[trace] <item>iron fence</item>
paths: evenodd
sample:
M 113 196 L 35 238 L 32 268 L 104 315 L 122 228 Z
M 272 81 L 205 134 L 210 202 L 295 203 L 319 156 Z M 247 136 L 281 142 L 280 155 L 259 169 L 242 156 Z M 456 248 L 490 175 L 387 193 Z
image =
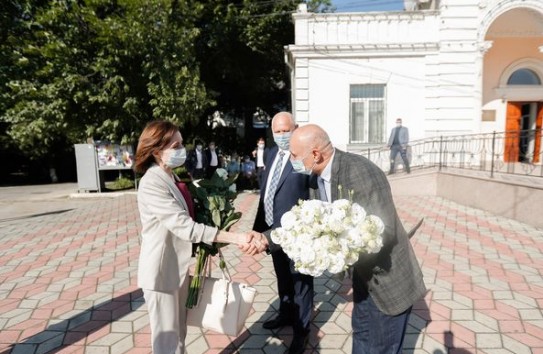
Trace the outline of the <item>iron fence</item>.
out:
M 491 178 L 496 173 L 514 174 L 543 177 L 543 150 L 541 145 L 542 129 L 533 130 L 511 131 L 474 134 L 455 136 L 443 136 L 419 140 L 411 142 L 407 152 L 411 168 L 427 168 L 432 167 L 440 169 L 451 168 L 467 169 L 488 172 Z M 364 150 L 357 150 L 360 154 L 368 158 L 386 172 L 390 167 L 390 152 L 388 148 L 373 148 Z M 403 162 L 398 153 L 396 166 L 401 166 Z

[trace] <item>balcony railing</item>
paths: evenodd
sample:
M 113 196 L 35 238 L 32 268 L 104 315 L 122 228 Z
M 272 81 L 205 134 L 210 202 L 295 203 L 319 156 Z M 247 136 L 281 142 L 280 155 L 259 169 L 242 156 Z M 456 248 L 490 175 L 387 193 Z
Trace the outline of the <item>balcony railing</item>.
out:
M 408 151 L 408 157 L 411 163 L 411 169 L 434 167 L 440 170 L 447 168 L 454 168 L 474 170 L 487 172 L 491 178 L 497 173 L 513 174 L 543 177 L 543 153 L 541 142 L 543 130 L 532 130 L 512 131 L 454 136 L 444 136 L 419 140 L 411 142 Z M 383 148 L 373 148 L 359 151 L 360 154 L 368 158 L 386 172 L 390 166 L 390 150 Z M 398 153 L 396 166 L 402 165 L 403 163 Z

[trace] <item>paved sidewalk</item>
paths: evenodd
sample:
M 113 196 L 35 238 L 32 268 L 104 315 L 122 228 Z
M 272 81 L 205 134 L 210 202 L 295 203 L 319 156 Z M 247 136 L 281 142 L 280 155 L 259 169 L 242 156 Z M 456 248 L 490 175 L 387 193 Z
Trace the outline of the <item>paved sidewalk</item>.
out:
M 0 353 L 150 353 L 149 325 L 141 291 L 136 286 L 136 273 L 139 248 L 139 224 L 135 194 L 126 194 L 118 197 L 86 201 L 76 206 L 49 214 L 0 220 Z M 501 218 L 436 197 L 398 197 L 395 202 L 407 229 L 423 215 L 426 221 L 412 241 L 422 266 L 429 292 L 415 307 L 409 325 L 404 352 L 437 354 L 454 353 L 543 353 L 543 242 L 543 231 L 512 220 Z M 225 254 L 235 279 L 252 284 L 259 291 L 244 332 L 236 339 L 190 327 L 187 341 L 189 354 L 206 353 L 283 353 L 293 337 L 289 329 L 272 332 L 262 329 L 261 324 L 273 314 L 277 306 L 275 279 L 271 258 L 263 255 L 253 257 L 241 256 L 236 247 L 227 247 Z M 341 283 L 324 275 L 316 279 L 315 310 L 309 353 L 351 353 L 350 321 L 352 301 L 349 279 Z M 242 193 L 235 202 L 245 217 L 235 226 L 239 230 L 247 230 L 252 226 L 258 195 L 254 193 Z

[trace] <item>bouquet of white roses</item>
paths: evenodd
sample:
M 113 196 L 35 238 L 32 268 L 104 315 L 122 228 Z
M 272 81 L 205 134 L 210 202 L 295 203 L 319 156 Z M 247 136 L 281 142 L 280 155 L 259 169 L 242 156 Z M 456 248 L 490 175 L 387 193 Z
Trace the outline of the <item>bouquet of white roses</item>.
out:
M 313 276 L 321 276 L 325 270 L 335 274 L 342 272 L 357 261 L 360 253 L 378 253 L 383 245 L 382 236 L 384 225 L 381 219 L 374 215 L 368 215 L 362 206 L 345 199 L 340 199 L 331 203 L 318 200 L 311 200 L 301 201 L 281 218 L 281 227 L 272 231 L 271 236 L 273 242 L 280 245 L 284 251 L 294 262 L 295 269 L 301 273 Z

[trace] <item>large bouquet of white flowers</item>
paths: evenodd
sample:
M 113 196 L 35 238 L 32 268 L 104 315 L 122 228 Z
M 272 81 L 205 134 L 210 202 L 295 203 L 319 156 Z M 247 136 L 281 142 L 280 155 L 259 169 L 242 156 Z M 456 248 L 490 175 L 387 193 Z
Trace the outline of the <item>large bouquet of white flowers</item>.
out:
M 382 236 L 384 225 L 381 219 L 374 215 L 368 215 L 362 206 L 345 199 L 340 199 L 331 203 L 318 200 L 311 200 L 301 201 L 281 218 L 281 227 L 272 231 L 271 238 L 273 242 L 282 246 L 283 250 L 294 262 L 295 269 L 301 273 L 313 276 L 321 276 L 325 270 L 335 274 L 342 272 L 357 261 L 360 253 L 378 253 L 383 245 Z

